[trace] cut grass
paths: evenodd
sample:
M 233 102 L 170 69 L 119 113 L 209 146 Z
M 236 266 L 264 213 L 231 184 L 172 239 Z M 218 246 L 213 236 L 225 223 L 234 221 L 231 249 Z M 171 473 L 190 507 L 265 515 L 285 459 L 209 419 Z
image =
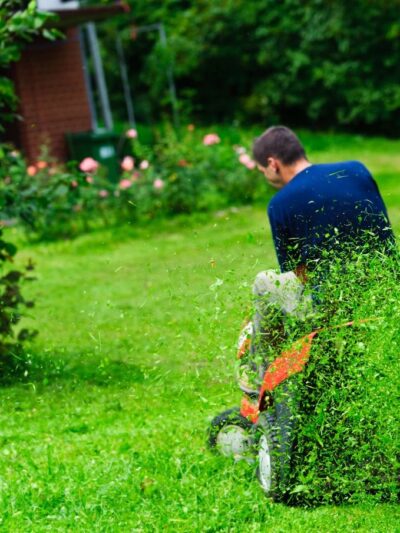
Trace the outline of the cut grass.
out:
M 313 509 L 291 508 L 269 503 L 259 489 L 251 465 L 236 464 L 210 453 L 205 446 L 205 433 L 209 420 L 218 412 L 237 403 L 240 397 L 233 378 L 236 335 L 248 307 L 252 280 L 258 271 L 275 266 L 276 262 L 264 209 L 250 208 L 156 223 L 141 228 L 127 227 L 85 235 L 74 241 L 24 247 L 19 261 L 31 256 L 37 264 L 38 281 L 24 290 L 36 299 L 35 319 L 24 321 L 41 332 L 32 349 L 32 370 L 22 382 L 0 389 L 1 414 L 0 457 L 0 524 L 5 531 L 272 531 L 277 532 L 300 531 L 398 531 L 399 515 L 397 506 L 371 504 Z M 370 159 L 356 155 L 359 140 L 351 137 L 308 136 L 315 144 L 314 159 L 361 159 L 371 166 L 374 159 L 382 162 L 381 173 L 376 173 L 397 230 L 400 226 L 400 211 L 393 200 L 399 196 L 396 161 L 388 157 L 400 143 L 366 139 Z

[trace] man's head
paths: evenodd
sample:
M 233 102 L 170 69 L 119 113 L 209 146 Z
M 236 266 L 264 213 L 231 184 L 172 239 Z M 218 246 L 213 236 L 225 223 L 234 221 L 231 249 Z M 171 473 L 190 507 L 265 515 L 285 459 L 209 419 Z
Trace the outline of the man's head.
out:
M 274 187 L 279 189 L 285 185 L 301 170 L 309 165 L 304 148 L 293 131 L 284 126 L 274 126 L 269 128 L 259 137 L 255 141 L 253 145 L 253 154 L 259 168 L 264 174 L 268 182 Z

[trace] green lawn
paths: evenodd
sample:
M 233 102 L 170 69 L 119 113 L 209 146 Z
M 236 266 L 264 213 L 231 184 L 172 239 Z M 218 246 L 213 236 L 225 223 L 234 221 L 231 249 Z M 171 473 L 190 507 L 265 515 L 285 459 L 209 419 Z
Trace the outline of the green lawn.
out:
M 24 291 L 33 295 L 37 304 L 33 319 L 26 321 L 41 332 L 32 349 L 32 371 L 23 381 L 0 389 L 0 531 L 153 531 L 212 532 L 216 531 L 331 532 L 342 531 L 399 532 L 400 517 L 397 506 L 371 504 L 310 509 L 292 508 L 267 502 L 257 484 L 252 467 L 212 455 L 204 445 L 208 422 L 218 412 L 237 403 L 240 397 L 233 378 L 237 332 L 249 306 L 251 282 L 258 271 L 275 266 L 276 262 L 264 208 L 247 208 L 156 223 L 140 228 L 130 226 L 83 236 L 75 241 L 23 246 L 19 259 L 34 258 L 38 280 Z M 400 186 L 398 176 L 400 165 L 400 142 L 354 137 L 303 134 L 312 160 L 361 159 L 375 172 L 397 232 L 400 228 Z

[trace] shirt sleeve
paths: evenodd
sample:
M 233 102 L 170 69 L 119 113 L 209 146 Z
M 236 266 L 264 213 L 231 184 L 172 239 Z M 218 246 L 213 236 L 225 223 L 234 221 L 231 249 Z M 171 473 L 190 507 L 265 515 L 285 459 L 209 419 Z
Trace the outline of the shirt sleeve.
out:
M 290 270 L 290 262 L 288 253 L 290 244 L 290 236 L 287 225 L 285 222 L 283 214 L 279 208 L 278 210 L 272 201 L 268 207 L 268 215 L 275 249 L 279 265 L 282 272 Z

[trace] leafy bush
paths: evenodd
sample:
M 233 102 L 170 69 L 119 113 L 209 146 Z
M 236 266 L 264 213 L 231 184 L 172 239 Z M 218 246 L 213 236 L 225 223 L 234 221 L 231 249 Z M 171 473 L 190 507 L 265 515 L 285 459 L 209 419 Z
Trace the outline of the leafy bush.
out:
M 108 182 L 99 175 L 96 180 L 96 185 L 92 187 L 93 177 L 82 172 L 78 172 L 69 165 L 65 168 L 58 165 L 44 155 L 35 165 L 28 165 L 19 152 L 8 147 L 4 147 L 4 156 L 0 161 L 0 190 L 1 194 L 0 213 L 3 219 L 10 220 L 14 219 L 22 223 L 29 235 L 47 238 L 67 236 L 72 235 L 89 226 L 89 220 L 95 211 L 97 219 L 101 216 L 102 210 L 101 198 L 97 195 L 102 186 L 108 187 Z
M 210 210 L 254 201 L 261 191 L 265 192 L 262 179 L 256 174 L 255 165 L 243 147 L 234 146 L 221 140 L 216 133 L 206 134 L 195 131 L 190 127 L 181 138 L 172 130 L 167 128 L 157 133 L 153 148 L 140 143 L 135 137 L 132 141 L 132 156 L 125 156 L 121 162 L 121 176 L 118 184 L 108 181 L 104 168 L 91 158 L 84 159 L 79 166 L 74 162 L 61 166 L 51 159 L 45 149 L 35 165 L 27 165 L 20 153 L 9 147 L 3 147 L 3 156 L 0 160 L 0 218 L 20 220 L 30 235 L 40 238 L 68 237 L 97 226 L 151 219 L 156 217 Z
M 25 271 L 5 268 L 5 263 L 11 263 L 17 251 L 15 246 L 7 241 L 3 240 L 3 230 L 0 228 L 0 340 L 0 379 L 4 380 L 9 374 L 17 371 L 24 367 L 25 362 L 23 346 L 25 342 L 30 340 L 36 335 L 36 331 L 31 331 L 25 328 L 17 330 L 17 326 L 21 318 L 23 308 L 28 309 L 33 307 L 33 302 L 25 299 L 22 295 L 20 287 L 22 282 L 34 279 L 30 276 L 33 266 L 30 262 L 26 267 Z
M 290 393 L 295 400 L 295 444 L 292 460 L 292 477 L 288 497 L 291 502 L 304 504 L 352 502 L 368 497 L 382 501 L 396 501 L 398 497 L 400 464 L 398 375 L 400 371 L 398 349 L 400 341 L 398 323 L 400 311 L 399 270 L 399 255 L 395 250 L 391 256 L 365 250 L 361 253 L 354 251 L 351 262 L 344 262 L 344 257 L 329 258 L 329 264 L 324 264 L 324 280 L 318 290 L 318 316 L 312 320 L 323 328 L 312 345 L 311 356 L 304 373 L 292 381 Z M 353 326 L 342 326 L 350 321 L 355 321 Z
M 173 65 L 182 113 L 206 122 L 215 121 L 248 120 L 267 123 L 287 122 L 292 125 L 352 128 L 358 130 L 398 135 L 400 131 L 400 93 L 395 66 L 398 62 L 400 26 L 398 20 L 398 1 L 354 0 L 350 8 L 347 0 L 301 2 L 297 0 L 235 0 L 219 2 L 212 0 L 177 2 L 164 2 L 155 8 L 148 0 L 129 0 L 133 10 L 122 19 L 112 18 L 103 29 L 106 55 L 112 53 L 115 34 L 121 35 L 124 41 L 128 63 L 135 74 L 135 99 L 139 119 L 150 121 L 171 109 L 168 93 L 167 71 Z M 137 33 L 126 24 L 128 16 L 136 26 L 164 22 L 168 36 L 168 54 L 159 43 L 157 32 Z M 116 95 L 115 106 L 125 113 L 120 91 L 119 73 L 115 61 L 107 60 L 106 65 L 108 77 Z

